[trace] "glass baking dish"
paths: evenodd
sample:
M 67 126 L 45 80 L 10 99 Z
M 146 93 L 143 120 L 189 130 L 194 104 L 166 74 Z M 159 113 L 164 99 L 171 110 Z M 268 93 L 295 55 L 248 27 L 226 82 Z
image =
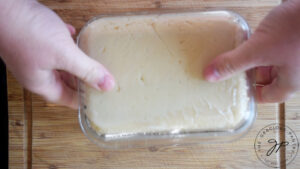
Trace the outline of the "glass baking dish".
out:
M 91 122 L 87 115 L 88 108 L 86 94 L 86 90 L 87 86 L 83 82 L 79 81 L 78 89 L 79 97 L 79 123 L 84 134 L 93 142 L 101 147 L 118 149 L 119 148 L 141 147 L 158 146 L 178 145 L 220 142 L 225 142 L 234 140 L 240 137 L 246 133 L 253 123 L 256 117 L 256 104 L 254 96 L 255 90 L 255 74 L 254 70 L 246 71 L 247 91 L 247 109 L 242 120 L 236 126 L 229 128 L 222 128 L 202 130 L 192 129 L 194 130 L 174 129 L 167 131 L 158 131 L 136 132 L 114 133 L 104 133 L 96 129 L 95 125 Z M 81 41 L 81 36 L 88 26 L 95 21 L 103 18 L 112 17 L 120 17 L 124 16 L 129 17 L 158 16 L 174 14 L 193 14 L 193 13 L 210 16 L 214 15 L 217 16 L 225 15 L 230 17 L 238 26 L 242 31 L 243 35 L 239 44 L 250 37 L 250 28 L 244 19 L 239 15 L 230 11 L 209 11 L 193 12 L 189 11 L 187 12 L 174 12 L 154 13 L 152 12 L 116 14 L 112 15 L 100 15 L 90 20 L 81 30 L 77 38 L 77 44 L 81 47 L 80 43 Z

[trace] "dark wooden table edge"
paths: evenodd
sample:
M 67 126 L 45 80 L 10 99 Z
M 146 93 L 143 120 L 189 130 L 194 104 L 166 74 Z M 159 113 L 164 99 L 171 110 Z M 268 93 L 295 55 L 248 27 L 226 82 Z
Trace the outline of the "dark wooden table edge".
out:
M 9 139 L 8 132 L 8 109 L 7 90 L 6 68 L 5 65 L 1 59 L 0 57 L 0 110 L 1 114 L 0 121 L 0 129 L 2 134 L 1 138 L 0 155 L 1 163 L 3 168 L 8 168 L 8 151 L 9 153 L 8 146 L 9 142 L 8 137 Z

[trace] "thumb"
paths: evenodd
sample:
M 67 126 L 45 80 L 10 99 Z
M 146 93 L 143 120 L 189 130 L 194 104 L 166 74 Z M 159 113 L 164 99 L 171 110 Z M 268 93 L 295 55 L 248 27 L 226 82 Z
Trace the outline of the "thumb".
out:
M 55 103 L 56 103 L 67 106 L 71 108 L 76 109 L 78 108 L 78 101 L 77 92 L 71 88 L 63 81 L 61 73 L 57 71 L 49 71 L 41 70 L 33 73 L 34 78 L 38 84 L 34 83 L 36 85 L 31 85 L 25 86 L 25 87 L 33 92 L 38 94 L 42 96 L 48 101 Z
M 114 79 L 113 77 L 105 67 L 93 59 L 84 54 L 75 44 L 71 47 L 69 47 L 65 49 L 62 55 L 59 59 L 59 63 L 57 63 L 57 67 L 55 68 L 66 71 L 74 75 L 96 89 L 101 90 L 107 91 L 112 89 L 113 88 L 115 84 Z
M 292 97 L 293 93 L 295 92 L 294 89 L 286 85 L 281 79 L 277 77 L 277 78 L 274 79 L 271 84 L 264 86 L 257 86 L 256 89 L 256 97 L 259 103 L 268 103 L 283 102 L 288 99 Z
M 218 56 L 205 68 L 203 73 L 204 77 L 207 81 L 214 82 L 227 79 L 234 75 L 235 74 L 258 66 L 262 66 L 264 65 L 263 60 L 261 56 L 262 52 L 259 41 L 253 38 L 245 42 L 235 49 L 222 54 Z

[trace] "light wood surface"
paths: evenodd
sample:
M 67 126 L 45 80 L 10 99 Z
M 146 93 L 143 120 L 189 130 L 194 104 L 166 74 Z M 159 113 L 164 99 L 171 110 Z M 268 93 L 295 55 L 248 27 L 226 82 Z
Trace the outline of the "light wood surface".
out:
M 297 126 L 296 120 L 299 119 L 300 107 L 300 97 L 287 102 L 284 107 L 277 104 L 266 104 L 258 106 L 258 114 L 256 122 L 248 133 L 242 138 L 236 141 L 230 143 L 216 144 L 202 144 L 190 146 L 154 147 L 111 151 L 97 147 L 86 138 L 80 129 L 78 122 L 77 111 L 47 103 L 37 95 L 33 95 L 23 90 L 9 72 L 8 74 L 9 125 L 9 162 L 10 168 L 47 168 L 51 169 L 62 168 L 84 168 L 88 169 L 99 168 L 161 168 L 165 169 L 202 168 L 267 168 L 264 164 L 260 162 L 256 156 L 254 149 L 254 141 L 256 136 L 260 129 L 271 123 L 282 123 L 284 116 L 280 116 L 280 112 L 284 113 L 284 109 L 290 114 L 285 117 L 287 119 L 286 123 L 299 134 L 300 132 L 300 122 Z M 209 9 L 226 9 L 234 11 L 244 16 L 254 31 L 258 24 L 271 8 L 281 3 L 281 0 L 213 0 L 209 1 L 203 0 L 161 0 L 151 1 L 141 0 L 75 0 L 71 1 L 67 0 L 61 1 L 47 0 L 43 0 L 42 3 L 55 10 L 64 21 L 75 26 L 78 31 L 91 18 L 100 14 L 143 11 L 154 11 L 184 9 L 204 10 Z M 300 160 L 296 159 L 288 168 L 297 168 L 300 164 Z M 278 160 L 284 156 L 284 152 L 278 155 Z
M 296 134 L 296 137 L 297 135 L 299 141 L 300 137 L 300 92 L 299 92 L 295 94 L 295 97 L 289 100 L 285 103 L 285 125 L 292 129 Z M 299 168 L 300 166 L 300 156 L 299 151 L 297 155 L 295 158 L 288 166 L 288 168 Z M 288 152 L 287 155 L 289 155 Z

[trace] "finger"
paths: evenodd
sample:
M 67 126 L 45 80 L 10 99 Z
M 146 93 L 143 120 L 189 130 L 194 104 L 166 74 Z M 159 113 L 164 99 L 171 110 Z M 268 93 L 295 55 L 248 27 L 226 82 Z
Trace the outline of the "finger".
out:
M 53 72 L 45 73 L 43 75 L 43 79 L 46 79 L 46 82 L 41 86 L 39 88 L 33 89 L 33 93 L 34 92 L 41 95 L 48 101 L 62 105 L 64 105 L 74 109 L 78 109 L 78 99 L 77 92 L 66 85 L 61 78 L 61 77 L 60 73 L 56 71 L 51 71 Z
M 272 82 L 271 84 L 264 86 L 260 87 L 259 85 L 256 89 L 256 97 L 259 103 L 272 103 L 283 102 L 291 97 L 293 93 L 293 91 L 289 88 L 281 84 L 280 80 L 277 79 L 279 78 L 275 78 Z
M 77 80 L 74 76 L 67 72 L 63 71 L 58 71 L 60 74 L 62 81 L 70 88 L 75 91 L 76 91 L 78 86 L 77 81 Z
M 212 62 L 212 63 L 207 66 L 204 71 L 204 75 L 205 79 L 211 82 L 214 82 L 227 79 L 228 78 L 239 72 L 245 71 L 252 68 L 259 66 L 264 66 L 268 65 L 263 58 L 261 46 L 261 42 L 255 39 L 257 39 L 258 38 L 253 38 L 245 42 L 240 46 L 233 50 L 220 55 L 215 58 Z
M 70 24 L 66 24 L 67 27 L 69 31 L 72 36 L 75 35 L 76 31 L 76 29 Z
M 272 83 L 272 82 L 277 75 L 278 71 L 278 68 L 275 66 L 265 66 L 261 67 L 257 67 L 255 70 L 256 74 L 256 84 L 265 85 Z
M 74 46 L 69 48 L 65 50 L 56 66 L 57 69 L 63 70 L 68 72 L 76 76 L 91 86 L 99 90 L 102 90 L 107 91 L 113 89 L 113 88 L 115 84 L 113 76 L 111 75 L 105 67 L 96 61 L 86 55 L 74 44 Z
M 272 68 L 271 66 L 268 66 L 264 67 L 259 67 L 255 68 L 256 76 L 256 84 L 267 85 L 265 84 L 270 84 L 272 82 L 271 75 Z

